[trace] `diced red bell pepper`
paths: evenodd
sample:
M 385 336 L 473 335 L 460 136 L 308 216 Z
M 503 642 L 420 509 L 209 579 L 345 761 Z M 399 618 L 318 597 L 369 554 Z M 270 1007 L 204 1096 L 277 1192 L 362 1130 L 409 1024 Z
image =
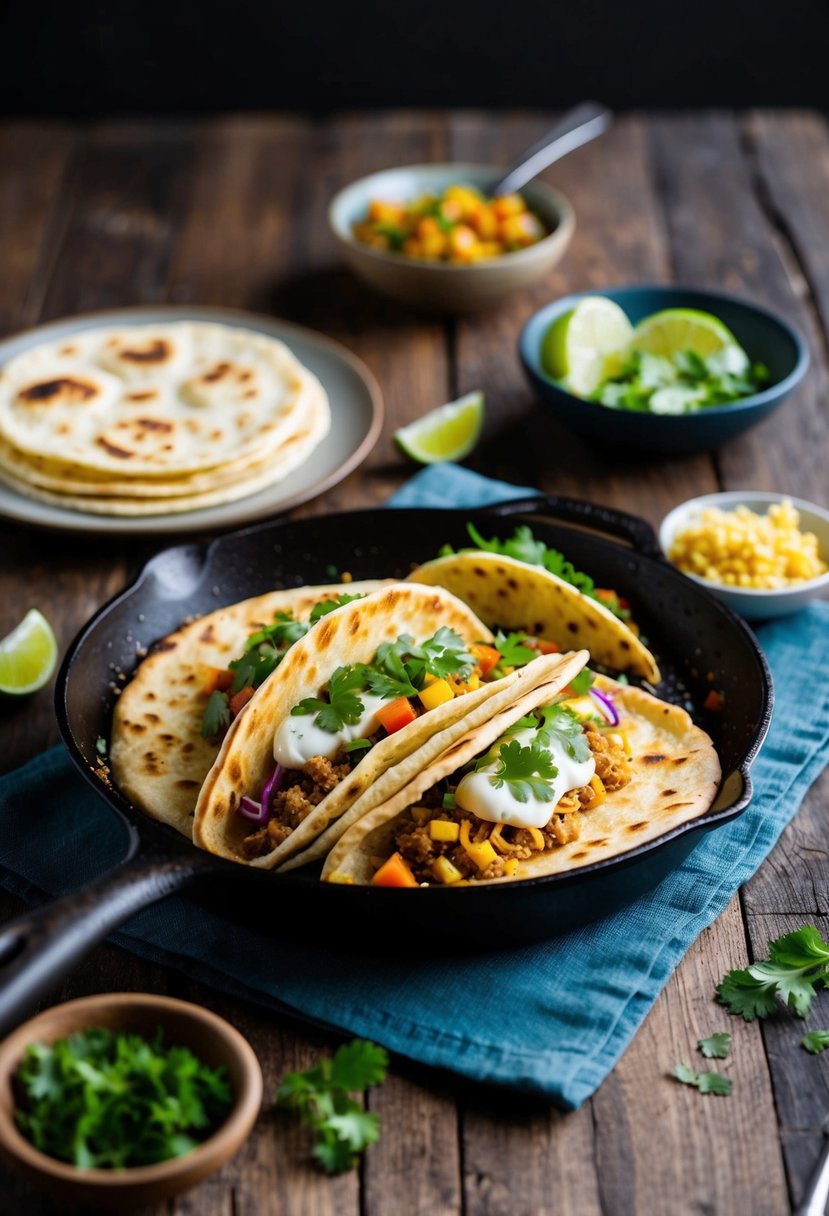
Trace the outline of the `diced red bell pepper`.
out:
M 558 644 L 540 637 L 530 639 L 525 644 L 531 646 L 539 651 L 543 655 L 560 653 L 561 649 Z
M 235 717 L 254 695 L 254 689 L 251 685 L 247 685 L 230 697 L 228 704 L 232 716 Z
M 416 719 L 418 713 L 404 695 L 391 701 L 379 709 L 376 714 L 376 719 L 388 734 L 392 734 L 404 727 Z
M 501 659 L 501 654 L 495 647 L 482 643 L 475 643 L 470 648 L 470 652 L 476 660 L 481 672 L 481 677 L 485 680 L 492 669 Z
M 226 691 L 231 686 L 233 679 L 233 675 L 232 671 L 215 668 L 209 668 L 207 678 L 204 685 L 204 691 L 205 695 L 209 696 L 215 691 Z

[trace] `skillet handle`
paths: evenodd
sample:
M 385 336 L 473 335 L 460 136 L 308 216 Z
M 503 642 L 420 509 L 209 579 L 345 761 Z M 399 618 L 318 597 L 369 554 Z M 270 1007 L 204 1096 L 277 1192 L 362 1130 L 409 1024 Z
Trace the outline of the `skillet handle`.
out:
M 52 991 L 88 952 L 95 945 L 136 912 L 166 897 L 186 884 L 207 868 L 207 859 L 196 854 L 193 858 L 159 859 L 146 856 L 131 857 L 80 890 L 26 912 L 0 928 L 0 1037 L 4 1036 L 27 1016 L 42 998 Z
M 657 536 L 651 525 L 641 517 L 609 507 L 574 499 L 539 494 L 531 497 L 495 504 L 486 510 L 503 518 L 518 514 L 534 514 L 579 524 L 627 541 L 636 550 L 647 557 L 665 560 Z

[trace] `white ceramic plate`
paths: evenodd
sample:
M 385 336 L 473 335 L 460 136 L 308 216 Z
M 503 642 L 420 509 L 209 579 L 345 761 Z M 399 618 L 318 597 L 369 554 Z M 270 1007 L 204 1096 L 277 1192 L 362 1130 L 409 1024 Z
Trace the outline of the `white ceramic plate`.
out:
M 659 531 L 660 544 L 666 556 L 676 535 L 692 522 L 696 522 L 707 508 L 716 507 L 728 511 L 742 504 L 758 514 L 765 514 L 771 504 L 779 504 L 786 497 L 800 514 L 800 530 L 812 532 L 817 536 L 819 552 L 824 561 L 829 561 L 829 509 L 785 494 L 746 490 L 715 493 L 688 500 L 673 509 L 662 521 Z M 741 588 L 715 583 L 692 574 L 687 574 L 747 620 L 763 620 L 790 614 L 800 610 L 810 601 L 829 591 L 829 572 L 819 577 L 779 590 L 765 590 Z
M 230 528 L 278 514 L 317 496 L 339 482 L 365 459 L 377 441 L 383 422 L 383 405 L 379 386 L 365 365 L 340 344 L 312 330 L 266 316 L 235 310 L 190 306 L 181 307 L 144 307 L 105 311 L 59 320 L 30 330 L 0 342 L 0 364 L 40 342 L 71 336 L 95 327 L 193 320 L 209 321 L 254 330 L 282 340 L 323 385 L 331 402 L 331 431 L 303 465 L 281 481 L 257 493 L 234 502 L 194 511 L 137 518 L 111 517 L 71 510 L 29 498 L 0 481 L 0 516 L 43 527 L 72 532 L 134 534 L 181 534 Z

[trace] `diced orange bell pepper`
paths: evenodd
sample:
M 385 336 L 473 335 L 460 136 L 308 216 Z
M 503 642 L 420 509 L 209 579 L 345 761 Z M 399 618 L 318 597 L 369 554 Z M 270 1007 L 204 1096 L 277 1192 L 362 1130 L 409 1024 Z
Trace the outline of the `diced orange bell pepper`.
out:
M 551 654 L 560 653 L 561 647 L 556 643 L 537 636 L 525 644 L 531 645 L 543 655 Z
M 499 662 L 502 656 L 496 648 L 483 643 L 475 643 L 470 647 L 470 651 L 476 660 L 481 672 L 482 679 L 485 679 L 494 666 Z
M 391 701 L 379 709 L 376 714 L 376 719 L 388 734 L 392 734 L 416 720 L 417 714 L 410 702 L 404 695 Z
M 237 692 L 230 698 L 228 703 L 231 714 L 235 717 L 254 695 L 254 690 L 251 685 L 247 685 Z
M 372 881 L 373 885 L 392 887 L 417 887 L 418 883 L 410 868 L 399 852 L 395 852 L 380 867 L 374 875 Z
M 205 682 L 203 691 L 208 697 L 215 691 L 225 691 L 231 686 L 233 679 L 233 672 L 212 667 L 208 669 L 208 675 Z

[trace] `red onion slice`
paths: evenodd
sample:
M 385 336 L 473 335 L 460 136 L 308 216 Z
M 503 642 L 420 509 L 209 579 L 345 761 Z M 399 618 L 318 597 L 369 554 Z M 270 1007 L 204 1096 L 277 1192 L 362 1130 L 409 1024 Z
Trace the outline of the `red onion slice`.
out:
M 282 765 L 277 763 L 274 771 L 263 787 L 261 794 L 261 807 L 266 821 L 270 816 L 270 804 L 273 793 L 279 789 L 284 775 L 284 770 Z
M 237 807 L 237 813 L 246 819 L 261 826 L 265 824 L 268 819 L 268 815 L 264 807 L 259 803 L 253 799 L 247 796 L 242 796 Z
M 608 723 L 612 726 L 618 726 L 620 721 L 619 716 L 609 697 L 592 686 L 588 692 L 598 701 L 600 710 Z

